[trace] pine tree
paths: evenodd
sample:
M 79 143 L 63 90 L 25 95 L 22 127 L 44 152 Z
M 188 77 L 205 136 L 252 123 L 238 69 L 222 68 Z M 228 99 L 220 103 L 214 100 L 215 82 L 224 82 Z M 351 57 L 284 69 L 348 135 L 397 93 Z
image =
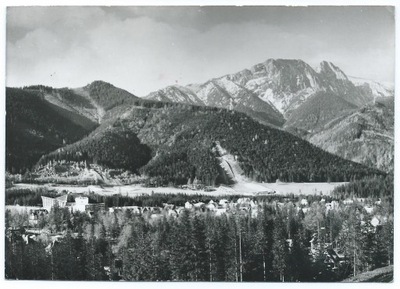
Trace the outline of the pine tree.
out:
M 278 275 L 281 282 L 285 282 L 285 276 L 287 272 L 288 245 L 286 239 L 286 235 L 284 223 L 282 219 L 282 215 L 278 213 L 274 223 L 273 240 L 273 255 L 274 253 L 273 262 L 273 269 Z
M 146 221 L 142 218 L 135 218 L 132 224 L 131 236 L 128 239 L 126 243 L 122 248 L 121 251 L 123 266 L 123 279 L 133 281 L 138 281 L 151 280 L 151 276 L 153 276 L 152 267 L 153 262 L 151 248 L 149 247 L 150 241 L 149 229 L 147 226 Z
M 195 281 L 207 281 L 209 276 L 208 275 L 208 262 L 207 253 L 206 226 L 204 221 L 204 217 L 201 215 L 195 215 L 193 221 L 193 234 L 195 262 Z
M 184 210 L 181 214 L 177 223 L 173 229 L 174 240 L 173 241 L 173 246 L 171 254 L 171 264 L 172 276 L 174 280 L 190 281 L 195 279 L 194 268 L 195 270 L 195 262 L 196 256 L 194 255 L 194 251 L 193 228 L 191 218 L 191 214 L 189 210 Z
M 85 274 L 85 280 L 104 280 L 105 278 L 102 265 L 101 262 L 101 257 L 102 257 L 100 253 L 96 252 L 95 241 L 94 237 L 91 237 L 86 243 L 86 250 L 84 251 L 85 255 L 85 262 L 84 266 Z
M 150 242 L 151 249 L 153 256 L 153 274 L 152 279 L 157 281 L 162 280 L 171 280 L 171 276 L 170 263 L 171 256 L 170 247 L 172 246 L 170 240 L 171 230 L 170 225 L 166 217 L 152 225 L 151 244 Z
M 228 223 L 226 215 L 223 215 L 216 219 L 216 235 L 214 239 L 215 245 L 214 249 L 215 259 L 215 281 L 227 281 L 234 280 L 234 277 L 236 269 L 233 264 L 235 259 L 232 241 L 231 229 Z M 238 234 L 241 234 L 240 230 Z
M 348 258 L 353 269 L 353 276 L 357 275 L 360 271 L 362 264 L 361 260 L 362 258 L 362 249 L 361 244 L 362 240 L 361 221 L 359 210 L 354 206 L 349 208 L 349 214 L 347 219 L 343 222 L 342 229 L 338 237 L 338 239 L 344 251 L 345 256 Z

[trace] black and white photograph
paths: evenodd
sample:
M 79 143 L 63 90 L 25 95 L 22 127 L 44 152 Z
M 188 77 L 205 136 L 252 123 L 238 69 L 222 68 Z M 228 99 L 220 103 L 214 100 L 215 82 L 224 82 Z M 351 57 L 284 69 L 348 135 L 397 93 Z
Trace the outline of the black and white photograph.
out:
M 276 284 L 286 282 L 393 283 L 395 261 L 394 202 L 395 166 L 395 5 L 288 6 L 280 5 L 191 5 L 113 6 L 111 0 L 109 6 L 11 5 L 5 6 L 5 67 L 3 167 L 4 171 L 4 289 L 24 281 L 46 281 L 47 286 L 67 281 L 131 282 L 131 287 L 144 282 L 235 282 Z

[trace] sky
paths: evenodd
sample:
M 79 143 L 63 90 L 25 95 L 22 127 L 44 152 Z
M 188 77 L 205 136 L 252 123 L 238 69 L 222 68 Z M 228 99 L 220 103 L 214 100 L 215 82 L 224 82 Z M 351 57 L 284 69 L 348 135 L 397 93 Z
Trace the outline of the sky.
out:
M 348 75 L 384 82 L 394 83 L 395 57 L 395 32 L 394 9 L 389 7 L 346 6 L 338 7 L 285 7 L 269 6 L 247 7 L 35 7 L 8 7 L 6 18 L 6 85 L 13 87 L 40 84 L 56 87 L 81 87 L 96 80 L 107 81 L 138 96 L 142 96 L 172 84 L 202 83 L 212 78 L 239 71 L 271 58 L 302 59 L 314 68 L 323 60 L 331 61 Z

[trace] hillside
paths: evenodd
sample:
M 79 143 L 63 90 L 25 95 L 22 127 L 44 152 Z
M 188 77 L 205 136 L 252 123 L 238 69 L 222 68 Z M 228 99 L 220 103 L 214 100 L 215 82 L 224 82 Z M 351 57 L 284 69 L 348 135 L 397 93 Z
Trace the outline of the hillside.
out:
M 65 88 L 59 89 L 49 88 L 43 92 L 46 101 L 53 104 L 53 105 L 71 113 L 82 116 L 90 120 L 95 123 L 100 123 L 108 111 L 119 105 L 128 104 L 134 101 L 139 101 L 141 99 L 124 90 L 102 81 L 95 81 L 83 87 L 71 89 Z M 31 87 L 34 89 L 37 87 Z
M 338 117 L 325 125 L 318 131 L 312 134 L 307 137 L 310 142 L 325 150 L 356 162 L 362 163 L 372 167 L 376 167 L 385 171 L 393 171 L 394 165 L 394 98 L 385 98 L 385 99 L 369 105 L 343 116 Z
M 220 160 L 214 149 L 217 142 L 237 159 L 245 176 L 253 180 L 273 182 L 278 179 L 285 181 L 343 181 L 382 173 L 345 160 L 325 152 L 290 134 L 261 124 L 242 113 L 223 109 L 167 103 L 148 103 L 136 105 L 116 107 L 119 117 L 111 117 L 107 119 L 85 139 L 50 154 L 42 158 L 39 165 L 45 165 L 50 161 L 85 161 L 93 162 L 113 168 L 120 168 L 123 163 L 126 169 L 137 170 L 153 179 L 160 184 L 186 184 L 190 180 L 196 179 L 206 184 L 218 184 L 227 182 L 227 177 L 220 165 Z M 150 150 L 152 159 L 148 161 Z M 96 143 L 99 147 L 93 148 Z
M 219 107 L 226 108 L 246 113 L 263 124 L 267 124 L 278 127 L 283 126 L 284 119 L 281 113 L 268 103 L 262 100 L 254 93 L 245 87 L 238 84 L 231 80 L 229 76 L 219 79 L 215 79 L 198 86 L 189 86 L 185 87 L 177 86 L 171 86 L 152 93 L 145 98 L 160 101 L 166 101 L 191 104 L 204 106 Z
M 18 88 L 7 88 L 6 93 L 7 126 L 6 163 L 7 170 L 11 172 L 24 172 L 35 164 L 41 156 L 71 143 L 78 141 L 91 132 L 106 118 L 113 116 L 115 108 L 121 105 L 128 105 L 133 102 L 142 103 L 150 102 L 137 97 L 124 90 L 102 81 L 96 81 L 84 87 L 75 89 L 63 88 L 59 89 L 40 85 Z
M 75 120 L 79 122 L 85 123 L 82 119 L 88 120 L 91 124 L 95 123 L 96 124 L 98 123 L 97 110 L 89 99 L 77 93 L 72 89 L 64 88 L 58 89 L 50 88 L 43 91 L 44 100 L 53 105 L 54 109 L 57 109 L 64 112 L 66 114 L 72 114 L 76 116 L 81 116 Z M 30 87 L 30 89 L 35 89 L 35 87 Z M 74 117 L 70 120 L 74 121 Z
M 46 101 L 44 97 L 45 90 L 49 91 L 52 89 L 41 87 L 41 89 L 22 89 L 6 88 L 6 169 L 10 172 L 24 172 L 29 169 L 38 161 L 41 156 L 67 144 L 79 140 L 95 128 L 96 124 L 80 115 L 54 105 Z
M 105 111 L 107 111 L 119 105 L 128 104 L 133 101 L 141 100 L 140 99 L 127 91 L 116 87 L 106 82 L 102 81 L 95 81 L 80 89 L 76 89 L 77 92 L 82 91 L 87 94 L 96 105 L 101 108 Z
M 349 113 L 357 109 L 357 106 L 348 102 L 339 96 L 331 92 L 318 92 L 306 101 L 294 111 L 285 123 L 285 127 L 293 127 L 311 132 L 321 129 L 324 125 L 333 119 Z

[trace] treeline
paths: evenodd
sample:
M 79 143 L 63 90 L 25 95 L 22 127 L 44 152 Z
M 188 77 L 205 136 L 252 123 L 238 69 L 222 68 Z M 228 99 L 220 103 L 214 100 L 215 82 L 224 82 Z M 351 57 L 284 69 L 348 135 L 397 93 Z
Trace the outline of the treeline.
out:
M 42 206 L 42 201 L 41 197 L 43 196 L 53 198 L 60 196 L 61 195 L 54 191 L 50 191 L 45 188 L 38 188 L 33 190 L 31 189 L 17 189 L 11 188 L 13 189 L 7 189 L 5 195 L 5 204 L 8 205 L 31 206 Z
M 350 183 L 336 187 L 332 193 L 334 196 L 338 196 L 343 195 L 348 197 L 353 196 L 361 198 L 388 198 L 393 201 L 394 193 L 394 174 L 389 174 L 385 177 L 363 178 L 363 179 L 351 181 Z
M 131 206 L 148 207 L 164 207 L 165 204 L 171 204 L 177 206 L 184 206 L 186 202 L 202 202 L 206 204 L 211 201 L 218 203 L 221 199 L 227 200 L 229 202 L 235 202 L 240 198 L 245 197 L 239 194 L 235 195 L 216 196 L 201 194 L 169 193 L 155 193 L 130 196 L 118 194 L 110 195 L 101 195 L 94 193 L 84 195 L 89 198 L 89 203 L 104 203 L 106 208 Z M 6 190 L 6 196 L 5 205 L 33 206 L 42 206 L 42 201 L 41 196 L 55 198 L 65 194 L 59 192 L 53 191 L 46 188 L 28 189 L 19 189 L 14 188 Z M 340 194 L 334 198 L 330 196 L 291 194 L 285 195 L 268 195 L 252 196 L 251 199 L 256 202 L 269 203 L 274 202 L 284 202 L 288 200 L 296 203 L 302 199 L 306 199 L 308 203 L 320 202 L 323 198 L 325 202 L 330 202 L 333 200 L 341 200 L 345 198 L 345 195 Z M 81 194 L 70 193 L 67 199 L 68 202 L 74 202 L 76 196 Z
M 171 204 L 177 206 L 184 206 L 186 202 L 200 202 L 207 203 L 211 200 L 217 202 L 221 199 L 225 199 L 229 202 L 235 202 L 243 196 L 239 195 L 231 195 L 214 197 L 209 195 L 199 194 L 188 194 L 180 193 L 176 194 L 172 193 L 156 193 L 131 196 L 118 194 L 110 195 L 101 195 L 93 193 L 84 195 L 89 198 L 89 203 L 104 203 L 106 208 L 131 206 L 148 207 L 164 207 L 165 204 Z M 43 188 L 33 189 L 14 189 L 6 189 L 6 197 L 5 204 L 8 205 L 31 206 L 42 206 L 42 201 L 41 196 L 55 198 L 65 194 Z M 281 201 L 288 197 L 282 196 L 260 196 L 253 199 L 257 201 Z M 67 196 L 67 202 L 74 202 L 76 196 L 81 195 L 72 193 Z M 309 202 L 310 201 L 321 198 L 318 196 L 310 196 Z M 295 200 L 294 195 L 290 199 Z M 297 196 L 297 199 L 302 197 Z
M 6 234 L 6 279 L 77 280 L 90 280 L 121 279 L 131 281 L 160 281 L 164 280 L 187 281 L 338 281 L 355 274 L 391 264 L 393 260 L 393 215 L 383 208 L 385 221 L 375 228 L 371 225 L 371 216 L 362 213 L 355 204 L 337 210 L 326 211 L 324 204 L 314 203 L 306 214 L 296 208 L 293 203 L 287 202 L 282 207 L 273 202 L 259 205 L 256 216 L 250 211 L 237 210 L 219 217 L 209 214 L 184 210 L 177 219 L 164 215 L 154 218 L 149 214 L 134 217 L 129 211 L 109 213 L 99 212 L 91 218 L 81 213 L 70 213 L 68 209 L 55 208 L 49 215 L 41 216 L 37 226 L 52 233 L 63 232 L 58 241 L 52 241 L 48 235 L 40 235 L 27 244 L 15 230 Z M 20 228 L 28 223 L 27 215 L 6 211 L 6 228 Z M 327 263 L 327 252 L 331 249 L 342 252 L 346 257 L 333 268 L 333 264 Z
M 164 207 L 165 204 L 171 204 L 177 206 L 184 206 L 186 202 L 202 202 L 206 204 L 211 201 L 218 202 L 222 199 L 232 202 L 236 202 L 240 198 L 245 197 L 239 194 L 235 195 L 216 196 L 201 194 L 169 193 L 157 193 L 137 195 L 131 196 L 118 194 L 110 195 L 101 195 L 94 193 L 84 195 L 89 198 L 89 203 L 104 203 L 106 208 L 131 206 L 148 207 Z M 62 193 L 50 190 L 46 188 L 28 189 L 19 189 L 14 188 L 6 190 L 6 196 L 5 205 L 33 206 L 42 206 L 42 201 L 41 196 L 56 198 L 66 193 Z M 338 192 L 331 196 L 309 195 L 297 194 L 275 195 L 264 195 L 248 197 L 253 201 L 262 203 L 281 202 L 287 202 L 288 200 L 292 202 L 297 202 L 304 199 L 310 204 L 314 202 L 319 202 L 323 199 L 327 203 L 333 201 L 341 201 L 351 196 Z M 67 200 L 69 202 L 74 202 L 76 196 L 82 194 L 69 193 Z M 392 197 L 381 197 L 385 200 L 392 204 Z
M 51 93 L 56 90 L 52 87 L 47 86 L 43 85 L 33 85 L 29 86 L 25 86 L 22 88 L 23 90 L 32 91 L 37 91 L 42 92 Z
M 164 204 L 168 203 L 177 206 L 184 206 L 185 203 L 194 201 L 207 203 L 211 200 L 217 201 L 220 197 L 216 198 L 208 195 L 196 194 L 191 194 L 189 195 L 181 193 L 177 194 L 170 193 L 170 194 L 154 193 L 150 195 L 145 194 L 136 196 L 128 196 L 119 194 L 111 195 L 104 195 L 94 194 L 84 195 L 89 198 L 89 203 L 104 203 L 106 208 L 115 207 L 133 206 L 148 207 L 164 207 Z M 41 196 L 55 198 L 64 194 L 42 188 L 32 190 L 29 189 L 10 189 L 6 190 L 6 199 L 5 204 L 8 205 L 31 206 L 42 206 L 42 201 Z M 229 195 L 222 198 L 231 201 L 235 201 L 242 196 L 239 195 Z M 68 194 L 67 202 L 74 202 L 76 196 L 81 194 Z M 285 197 L 281 196 L 279 197 L 274 197 L 275 200 L 281 200 Z M 259 196 L 257 199 L 261 200 L 265 198 Z

